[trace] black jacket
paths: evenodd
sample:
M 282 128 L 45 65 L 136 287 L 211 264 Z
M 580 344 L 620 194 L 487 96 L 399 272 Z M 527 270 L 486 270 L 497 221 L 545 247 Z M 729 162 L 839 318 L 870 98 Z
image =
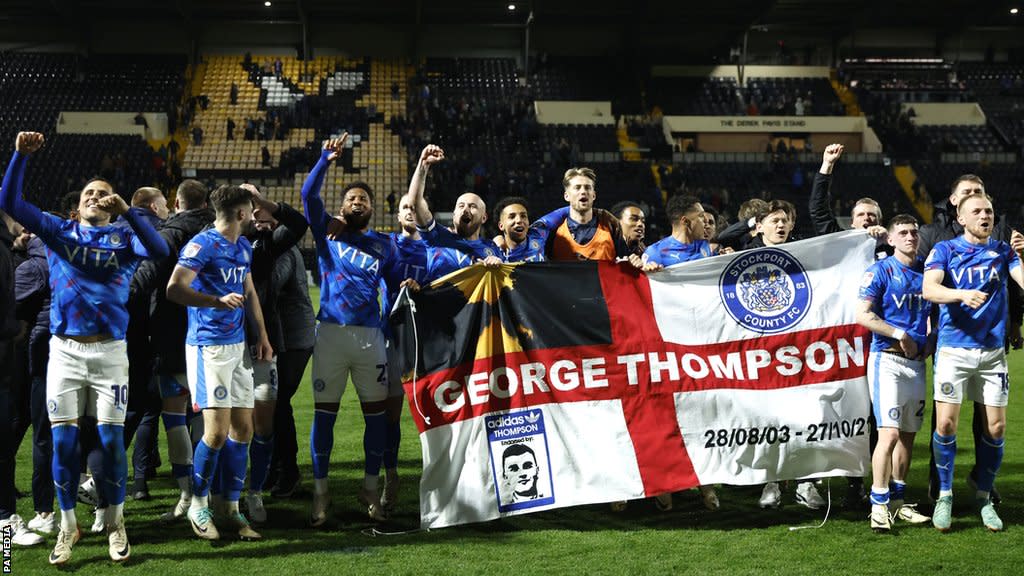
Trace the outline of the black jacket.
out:
M 272 281 L 275 264 L 279 256 L 287 252 L 298 243 L 306 232 L 309 225 L 304 215 L 283 202 L 278 204 L 279 208 L 273 217 L 280 223 L 274 231 L 248 235 L 253 251 L 251 270 L 253 283 L 259 298 L 265 326 L 271 346 L 276 353 L 285 349 L 285 343 L 278 308 L 279 291 Z M 254 342 L 256 335 L 255 326 L 248 324 L 249 317 L 247 314 L 247 335 L 250 343 Z
M 309 293 L 308 281 L 302 255 L 299 249 L 294 246 L 278 258 L 272 276 L 273 289 L 278 293 L 277 306 L 284 343 L 284 350 L 312 349 L 315 342 L 315 315 Z
M 739 221 L 720 231 L 712 242 L 718 243 L 720 246 L 732 248 L 736 251 L 744 250 L 753 247 L 752 243 L 756 237 L 750 235 L 751 229 L 747 221 Z
M 957 220 L 956 207 L 948 201 L 937 203 L 934 208 L 932 222 L 921 228 L 918 250 L 918 255 L 925 259 L 937 243 L 955 238 L 963 234 L 964 229 Z M 1024 315 L 1024 298 L 1018 285 L 1010 279 L 1008 283 L 1008 299 L 1009 319 L 1016 324 L 1020 324 Z M 996 216 L 992 237 L 997 240 L 1009 243 L 1012 230 L 1009 224 L 1009 219 L 1004 216 Z
M 190 239 L 213 223 L 214 211 L 205 208 L 179 212 L 168 218 L 158 230 L 169 246 L 171 251 L 170 257 L 160 260 L 143 260 L 133 277 L 131 284 L 131 297 L 150 302 L 150 343 L 157 360 L 159 373 L 168 374 L 185 373 L 185 339 L 187 332 L 187 314 L 184 307 L 166 299 L 166 286 L 177 263 L 179 252 Z
M 16 303 L 14 285 L 14 261 L 12 251 L 13 237 L 4 222 L 0 222 L 0 342 L 12 340 L 20 331 L 20 326 L 16 316 L 15 309 Z
M 809 201 L 809 212 L 816 235 L 824 235 L 845 230 L 840 226 L 831 209 L 831 200 L 830 189 L 832 178 L 832 174 L 823 174 L 819 171 L 815 173 L 812 189 Z M 894 248 L 887 242 L 887 237 L 876 238 L 876 261 L 894 254 Z

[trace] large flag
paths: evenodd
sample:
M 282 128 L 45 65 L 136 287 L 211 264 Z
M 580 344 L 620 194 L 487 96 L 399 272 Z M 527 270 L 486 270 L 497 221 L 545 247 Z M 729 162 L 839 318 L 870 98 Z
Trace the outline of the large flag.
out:
M 868 459 L 868 394 L 865 376 L 870 335 L 854 322 L 859 279 L 872 261 L 875 242 L 862 231 L 850 231 L 785 245 L 711 258 L 644 275 L 625 265 L 592 262 L 502 266 L 492 270 L 477 265 L 451 274 L 398 305 L 392 319 L 400 366 L 413 417 L 420 432 L 424 469 L 420 487 L 421 525 L 435 528 L 560 507 L 635 499 L 712 483 L 751 484 L 784 479 L 863 475 Z

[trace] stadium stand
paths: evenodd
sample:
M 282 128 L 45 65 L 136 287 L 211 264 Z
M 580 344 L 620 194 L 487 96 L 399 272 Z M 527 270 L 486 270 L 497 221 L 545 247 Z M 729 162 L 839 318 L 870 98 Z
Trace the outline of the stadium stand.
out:
M 841 115 L 845 113 L 843 106 L 827 78 L 748 78 L 742 87 L 734 78 L 662 77 L 650 79 L 652 102 L 662 108 L 665 114 L 682 115 L 709 115 L 713 116 L 736 115 L 791 116 L 797 115 L 820 116 Z
M 137 112 L 174 112 L 184 87 L 185 58 L 181 56 L 96 55 L 85 57 L 74 54 L 2 52 L 0 56 L 0 106 L 5 111 L 0 117 L 0 140 L 13 143 L 17 131 L 31 129 L 45 133 L 46 145 L 39 153 L 37 162 L 44 163 L 49 169 L 29 171 L 25 185 L 26 193 L 43 206 L 55 206 L 59 197 L 95 175 L 102 175 L 111 180 L 118 192 L 127 198 L 139 187 L 169 180 L 167 158 L 157 156 L 139 136 L 57 134 L 57 123 L 61 112 L 76 111 Z
M 209 55 L 206 60 L 201 93 L 209 99 L 207 110 L 198 110 L 193 124 L 203 128 L 203 144 L 190 146 L 185 159 L 185 167 L 195 169 L 198 175 L 232 179 L 247 178 L 269 182 L 267 196 L 299 207 L 302 182 L 319 155 L 320 143 L 331 135 L 349 132 L 352 155 L 346 154 L 333 178 L 325 183 L 324 191 L 329 209 L 336 210 L 339 199 L 331 193 L 339 191 L 343 182 L 361 178 L 378 191 L 375 226 L 388 230 L 393 224 L 384 203 L 387 194 L 407 186 L 406 156 L 397 136 L 390 133 L 386 124 L 403 113 L 408 71 L 402 61 L 372 61 L 325 55 L 305 62 L 289 56 L 262 56 L 260 63 L 242 55 Z M 226 136 L 229 117 L 235 123 L 232 140 Z M 236 103 L 231 102 L 232 85 L 236 91 Z M 263 157 L 264 146 L 269 156 L 267 164 Z

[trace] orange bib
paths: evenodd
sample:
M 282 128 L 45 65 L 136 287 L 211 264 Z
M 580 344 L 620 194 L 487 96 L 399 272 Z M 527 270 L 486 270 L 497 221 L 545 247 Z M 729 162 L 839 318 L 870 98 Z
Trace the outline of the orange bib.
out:
M 599 222 L 593 238 L 585 245 L 581 245 L 575 241 L 568 227 L 568 219 L 556 229 L 552 242 L 552 248 L 551 261 L 603 260 L 614 261 L 616 257 L 615 243 L 610 229 L 604 224 Z

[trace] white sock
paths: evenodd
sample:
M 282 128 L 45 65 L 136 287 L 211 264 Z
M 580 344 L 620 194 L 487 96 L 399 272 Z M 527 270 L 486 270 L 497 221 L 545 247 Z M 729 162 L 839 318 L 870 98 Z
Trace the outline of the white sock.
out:
M 104 520 L 105 524 L 108 529 L 117 526 L 119 522 L 123 520 L 123 503 L 116 505 L 109 505 L 105 510 Z
M 327 478 L 314 478 L 314 490 L 315 494 L 322 495 L 328 493 L 328 483 Z
M 226 505 L 229 514 L 239 513 L 239 501 L 234 500 L 232 501 L 226 501 Z
M 363 482 L 364 489 L 368 491 L 377 491 L 379 484 L 379 475 L 365 475 Z
M 75 509 L 73 508 L 69 510 L 60 510 L 60 527 L 62 531 L 69 532 L 73 532 L 77 530 L 77 519 L 75 515 Z
M 198 510 L 209 507 L 208 496 L 203 496 L 193 495 L 191 501 L 190 508 L 194 510 Z

